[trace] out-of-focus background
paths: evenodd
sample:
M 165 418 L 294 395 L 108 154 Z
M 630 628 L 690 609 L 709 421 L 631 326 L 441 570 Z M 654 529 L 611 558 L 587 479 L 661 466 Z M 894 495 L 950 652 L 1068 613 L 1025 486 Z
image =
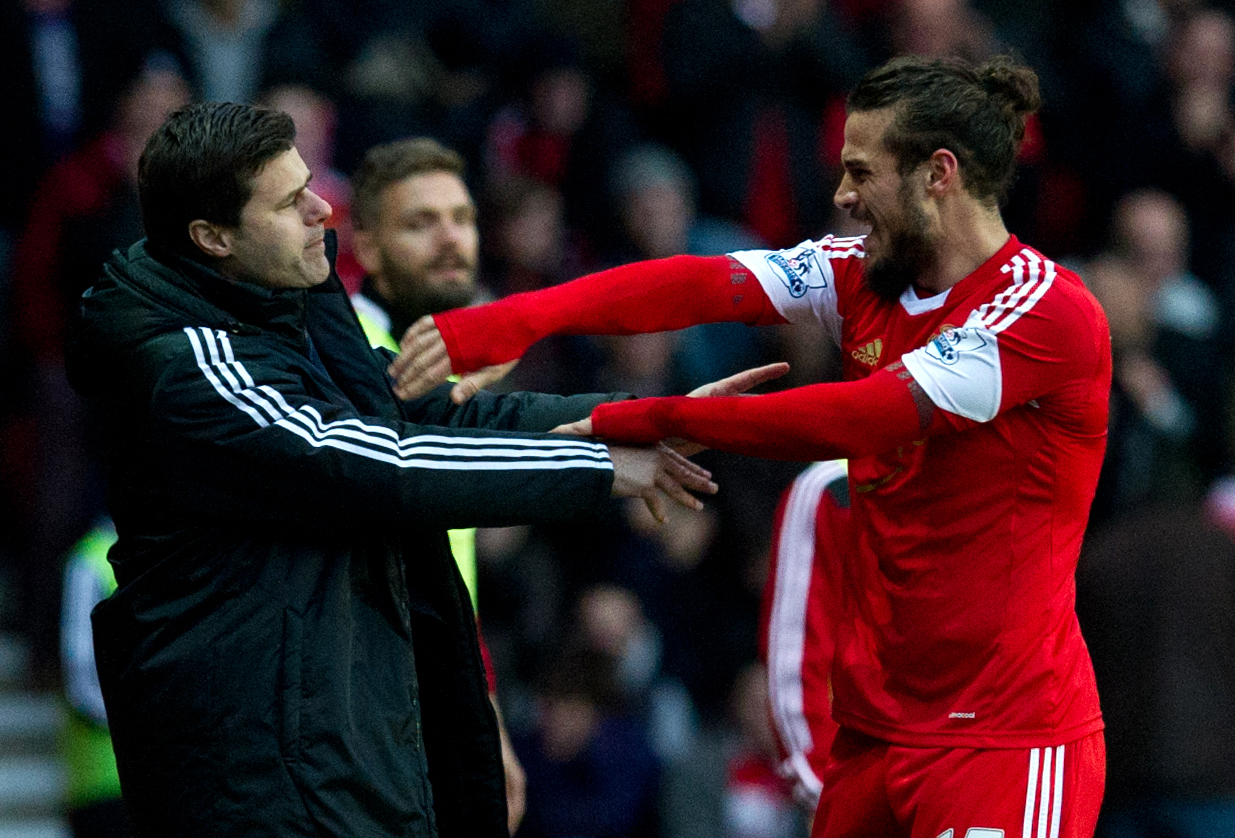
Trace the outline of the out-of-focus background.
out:
M 134 165 L 146 138 L 169 110 L 193 99 L 264 102 L 292 113 L 316 190 L 334 205 L 343 279 L 354 289 L 361 273 L 348 248 L 348 177 L 373 143 L 428 134 L 463 153 L 480 214 L 484 296 L 495 298 L 637 259 L 787 245 L 849 227 L 832 209 L 846 92 L 864 72 L 896 53 L 982 57 L 1012 50 L 1039 72 L 1046 106 L 1031 123 L 1005 219 L 1015 235 L 1083 274 L 1109 315 L 1116 362 L 1108 453 L 1079 576 L 1078 610 L 1095 659 L 1108 726 L 1109 779 L 1102 828 L 1107 836 L 1178 835 L 1154 824 L 1230 824 L 1235 806 L 1235 508 L 1232 348 L 1235 319 L 1235 3 L 1191 0 L 64 0 L 4 0 L 0 5 L 0 76 L 5 92 L 0 151 L 0 838 L 65 836 L 84 757 L 63 686 L 82 647 L 60 654 L 61 598 L 103 583 L 64 582 L 66 561 L 106 512 L 91 416 L 64 380 L 62 344 L 72 308 L 111 250 L 141 238 Z M 702 515 L 678 512 L 657 528 L 640 508 L 615 504 L 603 527 L 497 529 L 478 533 L 480 611 L 508 723 L 529 777 L 529 811 L 520 836 L 802 837 L 806 821 L 773 771 L 755 639 L 775 499 L 803 465 L 703 454 L 723 488 Z M 675 394 L 755 363 L 789 359 L 792 385 L 835 377 L 838 359 L 820 332 L 721 325 L 629 339 L 551 339 L 530 351 L 509 386 L 557 392 L 627 390 L 642 395 Z

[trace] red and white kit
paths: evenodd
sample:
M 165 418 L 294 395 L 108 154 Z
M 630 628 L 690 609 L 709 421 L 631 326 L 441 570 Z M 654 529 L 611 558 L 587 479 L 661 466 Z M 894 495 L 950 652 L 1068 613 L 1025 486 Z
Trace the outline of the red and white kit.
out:
M 754 274 L 780 314 L 790 322 L 819 319 L 840 339 L 846 381 L 861 381 L 899 361 L 938 409 L 928 431 L 849 461 L 857 562 L 846 566 L 859 575 L 844 590 L 857 593 L 839 630 L 833 713 L 840 724 L 897 744 L 985 748 L 1054 746 L 1102 729 L 1091 664 L 1074 615 L 1075 567 L 1105 445 L 1110 369 L 1109 333 L 1101 310 L 1076 275 L 1012 239 L 976 271 L 946 292 L 920 299 L 912 288 L 893 304 L 866 290 L 862 277 L 862 239 L 828 239 L 789 251 L 734 254 Z
M 768 579 L 764 588 L 759 649 L 768 669 L 769 709 L 781 757 L 780 773 L 794 783 L 795 798 L 813 811 L 823 786 L 821 778 L 837 727 L 831 712 L 831 670 L 835 647 L 835 627 L 841 610 L 841 564 L 853 552 L 849 544 L 849 499 L 845 466 L 842 461 L 827 461 L 807 467 L 782 494 L 776 514 Z
M 751 397 L 647 399 L 601 405 L 592 414 L 594 432 L 609 440 L 643 444 L 679 435 L 722 450 L 782 459 L 815 460 L 849 457 L 854 560 L 845 564 L 844 602 L 833 673 L 834 715 L 841 726 L 884 743 L 926 749 L 1015 749 L 1024 752 L 1024 775 L 1033 753 L 1085 739 L 1088 754 L 1102 725 L 1093 672 L 1074 614 L 1075 568 L 1105 446 L 1111 366 L 1109 329 L 1098 304 L 1076 275 L 1011 237 L 988 261 L 947 291 L 922 298 L 911 288 L 896 301 L 883 300 L 863 284 L 864 239 L 830 237 L 783 251 L 747 251 L 714 258 L 679 257 L 615 269 L 533 295 L 510 298 L 475 316 L 461 310 L 437 319 L 457 372 L 519 356 L 525 343 L 552 332 L 623 333 L 675 328 L 711 320 L 738 320 L 749 324 L 818 321 L 839 341 L 846 380 Z M 1072 820 L 1066 806 L 1055 824 L 1038 836 L 1083 834 L 1087 817 Z

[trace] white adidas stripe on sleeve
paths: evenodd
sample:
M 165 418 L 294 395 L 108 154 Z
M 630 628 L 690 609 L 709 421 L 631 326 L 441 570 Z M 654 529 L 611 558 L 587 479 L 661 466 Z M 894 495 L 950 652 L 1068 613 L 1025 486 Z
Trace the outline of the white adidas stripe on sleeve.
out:
M 193 348 L 198 367 L 212 386 L 226 401 L 252 418 L 261 427 L 274 425 L 295 434 L 314 447 L 328 447 L 405 468 L 421 468 L 431 470 L 557 470 L 571 468 L 613 469 L 606 445 L 582 440 L 519 439 L 498 437 L 456 437 L 440 434 L 421 434 L 402 438 L 393 429 L 352 418 L 328 423 L 311 405 L 294 409 L 274 387 L 257 384 L 234 355 L 227 333 L 201 327 L 184 329 Z

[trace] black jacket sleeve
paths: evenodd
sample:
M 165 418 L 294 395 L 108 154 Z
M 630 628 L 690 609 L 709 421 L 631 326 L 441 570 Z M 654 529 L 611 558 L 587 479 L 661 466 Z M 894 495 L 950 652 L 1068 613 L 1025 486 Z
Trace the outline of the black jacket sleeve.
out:
M 330 528 L 397 522 L 400 526 L 442 528 L 561 521 L 598 514 L 609 496 L 614 474 L 607 447 L 590 441 L 508 430 L 586 414 L 587 404 L 553 398 L 488 396 L 462 408 L 450 406 L 445 391 L 434 393 L 413 410 L 420 423 L 364 415 L 316 381 L 305 359 L 278 350 L 266 336 L 236 336 L 203 327 L 165 335 L 145 348 L 154 355 L 141 364 L 154 377 L 144 389 L 152 395 L 144 418 L 149 432 L 135 436 L 147 450 L 130 453 L 155 474 L 140 483 L 157 487 L 149 501 L 197 521 L 203 516 L 237 522 L 272 522 Z

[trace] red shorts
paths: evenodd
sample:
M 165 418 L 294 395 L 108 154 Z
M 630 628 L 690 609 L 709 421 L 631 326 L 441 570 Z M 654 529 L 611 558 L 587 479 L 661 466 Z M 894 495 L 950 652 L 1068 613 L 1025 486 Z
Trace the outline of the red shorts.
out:
M 1056 747 L 1020 749 L 918 748 L 898 746 L 843 728 L 835 738 L 823 779 L 824 787 L 812 828 L 812 838 L 1092 838 L 1105 786 L 1105 749 L 1102 731 Z

